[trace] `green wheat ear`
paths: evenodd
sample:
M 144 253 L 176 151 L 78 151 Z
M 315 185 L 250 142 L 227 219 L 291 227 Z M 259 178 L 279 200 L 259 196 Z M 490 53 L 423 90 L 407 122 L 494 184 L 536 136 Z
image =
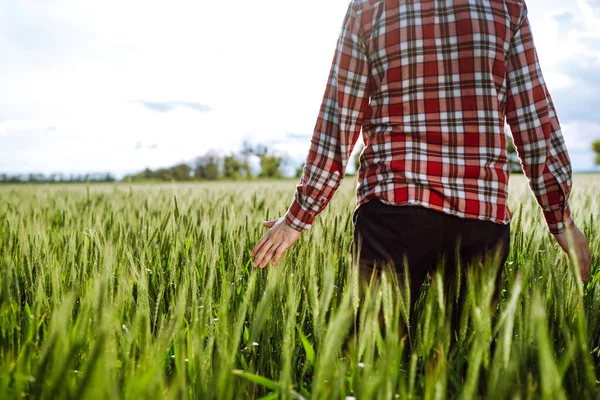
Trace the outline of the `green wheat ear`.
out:
M 360 286 L 357 261 L 350 256 L 355 187 L 347 180 L 327 209 L 274 269 L 252 270 L 250 252 L 265 230 L 261 221 L 285 213 L 294 191 L 294 182 L 271 182 L 153 185 L 40 185 L 0 186 L 0 398 L 114 399 L 363 398 L 373 399 L 516 398 L 597 398 L 600 366 L 600 245 L 597 220 L 600 214 L 600 176 L 577 175 L 571 203 L 578 224 L 590 240 L 593 257 L 591 283 L 581 286 L 571 260 L 552 242 L 524 178 L 512 177 L 509 203 L 514 212 L 509 260 L 504 270 L 500 303 L 493 309 L 490 295 L 493 271 L 485 266 L 444 280 L 439 272 L 423 288 L 416 310 L 411 310 L 408 275 L 384 273 L 378 285 Z M 457 282 L 464 282 L 464 296 L 458 296 Z

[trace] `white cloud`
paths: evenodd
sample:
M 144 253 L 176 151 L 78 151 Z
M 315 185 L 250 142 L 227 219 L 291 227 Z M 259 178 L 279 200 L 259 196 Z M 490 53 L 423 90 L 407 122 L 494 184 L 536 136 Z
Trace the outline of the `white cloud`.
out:
M 578 0 L 570 2 L 549 0 L 545 1 L 528 1 L 529 17 L 533 32 L 537 50 L 548 86 L 552 90 L 575 86 L 577 82 L 571 71 L 564 64 L 573 63 L 581 67 L 588 66 L 600 63 L 600 7 L 594 6 L 592 2 L 585 0 Z
M 32 121 L 28 120 L 22 120 L 16 119 L 14 120 L 10 120 L 0 121 L 0 137 L 7 136 L 9 133 L 14 134 L 27 134 L 28 132 L 42 130 L 51 130 L 56 128 L 40 122 L 36 123 Z

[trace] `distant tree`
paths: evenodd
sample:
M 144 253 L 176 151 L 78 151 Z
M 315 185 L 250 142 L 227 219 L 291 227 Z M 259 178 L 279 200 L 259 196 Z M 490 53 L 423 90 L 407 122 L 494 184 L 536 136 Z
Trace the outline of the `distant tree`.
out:
M 252 170 L 250 166 L 250 157 L 254 155 L 254 151 L 253 147 L 248 140 L 243 140 L 242 146 L 240 150 L 241 162 L 241 172 L 243 176 L 247 179 L 253 178 Z
M 243 141 L 242 144 L 240 152 L 241 155 L 247 157 L 252 155 L 255 153 L 254 148 L 248 140 L 247 139 Z
M 523 173 L 522 167 L 520 161 L 514 142 L 514 140 L 511 134 L 510 130 L 508 126 L 506 126 L 505 131 L 507 142 L 507 156 L 509 164 L 509 169 L 511 173 Z
M 244 163 L 238 159 L 234 154 L 227 156 L 223 159 L 223 177 L 229 179 L 239 179 L 242 175 L 242 170 L 245 169 Z
M 295 177 L 297 178 L 301 178 L 303 174 L 305 165 L 304 162 L 301 166 L 296 169 L 296 172 Z
M 220 171 L 220 160 L 219 156 L 214 153 L 210 152 L 206 154 L 197 158 L 195 162 L 194 177 L 198 179 L 215 180 L 221 178 Z
M 192 178 L 191 174 L 192 168 L 188 164 L 182 163 L 169 168 L 170 172 L 171 178 L 176 181 L 190 181 Z
M 242 146 L 242 153 L 251 154 L 255 155 L 260 159 L 261 171 L 259 175 L 260 178 L 281 178 L 283 175 L 281 170 L 284 164 L 290 164 L 285 162 L 284 158 L 278 155 L 272 150 L 264 144 L 258 144 L 251 146 L 245 141 Z
M 596 165 L 600 166 L 600 140 L 597 140 L 592 143 L 592 148 L 593 150 L 596 154 L 595 161 Z
M 5 183 L 20 183 L 22 182 L 22 178 L 18 175 L 9 175 L 11 176 L 6 176 Z
M 254 154 L 260 157 L 268 155 L 270 153 L 269 149 L 266 145 L 262 144 L 259 143 L 252 148 Z
M 164 181 L 170 181 L 174 179 L 172 175 L 172 173 L 170 169 L 166 168 L 161 168 L 151 174 L 153 175 L 153 179 Z
M 282 176 L 281 168 L 282 162 L 282 158 L 274 155 L 264 154 L 259 156 L 260 157 L 261 171 L 258 177 L 265 178 L 281 178 Z
M 39 173 L 30 173 L 28 176 L 27 181 L 33 183 L 41 183 L 46 181 L 46 179 L 44 175 Z
M 362 144 L 361 144 L 358 151 L 355 155 L 353 160 L 354 164 L 355 170 L 357 173 L 360 168 L 360 157 L 364 149 L 364 145 Z
M 250 179 L 253 177 L 253 173 L 248 159 L 246 157 L 242 163 L 242 171 L 243 175 L 246 179 Z
M 68 177 L 61 174 L 54 173 L 47 175 L 40 173 L 30 173 L 28 174 L 18 174 L 16 175 L 0 174 L 0 183 L 24 184 L 27 183 L 72 183 L 93 182 L 97 183 L 102 182 L 114 182 L 115 178 L 109 173 L 93 173 L 82 175 L 84 174 L 72 174 Z
M 153 171 L 148 168 L 147 168 L 139 174 L 137 175 L 139 176 L 143 179 L 146 180 L 150 180 L 154 178 L 154 174 Z

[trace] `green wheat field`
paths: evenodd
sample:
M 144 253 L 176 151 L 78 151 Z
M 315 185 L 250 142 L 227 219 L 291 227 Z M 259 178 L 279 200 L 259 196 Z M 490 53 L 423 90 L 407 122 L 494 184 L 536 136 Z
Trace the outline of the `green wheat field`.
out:
M 436 274 L 424 289 L 416 314 L 409 314 L 403 283 L 385 273 L 380 284 L 362 288 L 350 256 L 355 179 L 348 176 L 329 207 L 277 266 L 255 271 L 251 266 L 250 252 L 265 230 L 261 222 L 284 215 L 295 190 L 295 181 L 154 185 L 29 185 L 0 187 L 0 398 L 89 399 L 345 399 L 398 399 L 491 398 L 496 399 L 599 398 L 600 386 L 600 175 L 577 175 L 571 202 L 577 223 L 591 241 L 594 260 L 589 284 L 582 285 L 576 270 L 546 231 L 540 213 L 523 177 L 512 178 L 510 203 L 513 211 L 511 254 L 504 268 L 501 300 L 497 310 L 491 308 L 494 268 L 478 265 L 468 272 L 465 297 L 457 299 L 444 290 L 445 283 Z M 456 303 L 461 302 L 460 326 L 455 336 L 450 330 Z

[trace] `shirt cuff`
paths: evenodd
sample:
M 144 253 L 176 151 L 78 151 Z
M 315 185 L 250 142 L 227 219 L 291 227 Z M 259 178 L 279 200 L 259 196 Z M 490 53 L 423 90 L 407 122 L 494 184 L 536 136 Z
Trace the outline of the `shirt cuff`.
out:
M 285 217 L 288 224 L 294 229 L 301 232 L 306 230 L 310 228 L 314 221 L 314 217 L 300 205 L 296 199 L 294 199 L 287 212 Z
M 570 207 L 566 206 L 568 207 L 564 210 L 548 211 L 544 211 L 544 216 L 546 220 L 547 225 L 550 232 L 555 235 L 563 233 L 568 229 L 575 227 L 575 223 L 571 215 Z

